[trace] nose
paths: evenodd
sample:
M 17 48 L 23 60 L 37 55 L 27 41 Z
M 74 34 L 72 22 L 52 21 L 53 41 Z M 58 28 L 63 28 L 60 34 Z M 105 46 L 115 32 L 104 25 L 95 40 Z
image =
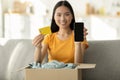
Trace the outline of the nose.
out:
M 61 21 L 65 21 L 65 16 L 63 14 L 61 17 Z

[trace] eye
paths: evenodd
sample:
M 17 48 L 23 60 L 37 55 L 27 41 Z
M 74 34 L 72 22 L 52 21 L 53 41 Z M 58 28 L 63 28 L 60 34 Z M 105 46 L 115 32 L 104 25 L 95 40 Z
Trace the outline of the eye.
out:
M 62 14 L 57 14 L 55 15 L 60 17 L 61 15 Z
M 61 16 L 59 13 L 57 16 Z
M 64 15 L 68 16 L 71 14 L 68 13 Z
M 68 12 L 64 14 L 67 16 L 70 16 L 71 14 L 72 13 Z

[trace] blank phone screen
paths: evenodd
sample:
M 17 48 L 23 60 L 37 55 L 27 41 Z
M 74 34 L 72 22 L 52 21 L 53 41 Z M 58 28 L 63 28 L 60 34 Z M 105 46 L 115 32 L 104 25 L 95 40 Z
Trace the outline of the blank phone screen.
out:
M 75 36 L 74 37 L 76 42 L 81 41 L 85 40 L 84 39 L 84 33 L 83 29 L 84 27 L 84 23 L 82 22 L 77 22 L 76 24 L 75 22 L 74 29 L 74 34 Z

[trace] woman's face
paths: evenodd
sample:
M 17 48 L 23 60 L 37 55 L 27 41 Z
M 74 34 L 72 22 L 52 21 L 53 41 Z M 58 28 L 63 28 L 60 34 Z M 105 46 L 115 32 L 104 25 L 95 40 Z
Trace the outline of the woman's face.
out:
M 68 28 L 69 27 L 70 29 L 70 24 L 73 18 L 73 17 L 70 11 L 67 7 L 63 6 L 61 6 L 57 8 L 55 12 L 54 19 L 56 23 L 59 27 L 60 28 Z

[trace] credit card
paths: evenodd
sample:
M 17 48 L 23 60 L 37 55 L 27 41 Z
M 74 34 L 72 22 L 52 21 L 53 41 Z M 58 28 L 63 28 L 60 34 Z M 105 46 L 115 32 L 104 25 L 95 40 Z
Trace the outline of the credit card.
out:
M 39 32 L 42 34 L 47 35 L 45 34 L 50 34 L 51 32 L 51 30 L 49 26 L 44 27 L 40 28 L 39 27 Z

